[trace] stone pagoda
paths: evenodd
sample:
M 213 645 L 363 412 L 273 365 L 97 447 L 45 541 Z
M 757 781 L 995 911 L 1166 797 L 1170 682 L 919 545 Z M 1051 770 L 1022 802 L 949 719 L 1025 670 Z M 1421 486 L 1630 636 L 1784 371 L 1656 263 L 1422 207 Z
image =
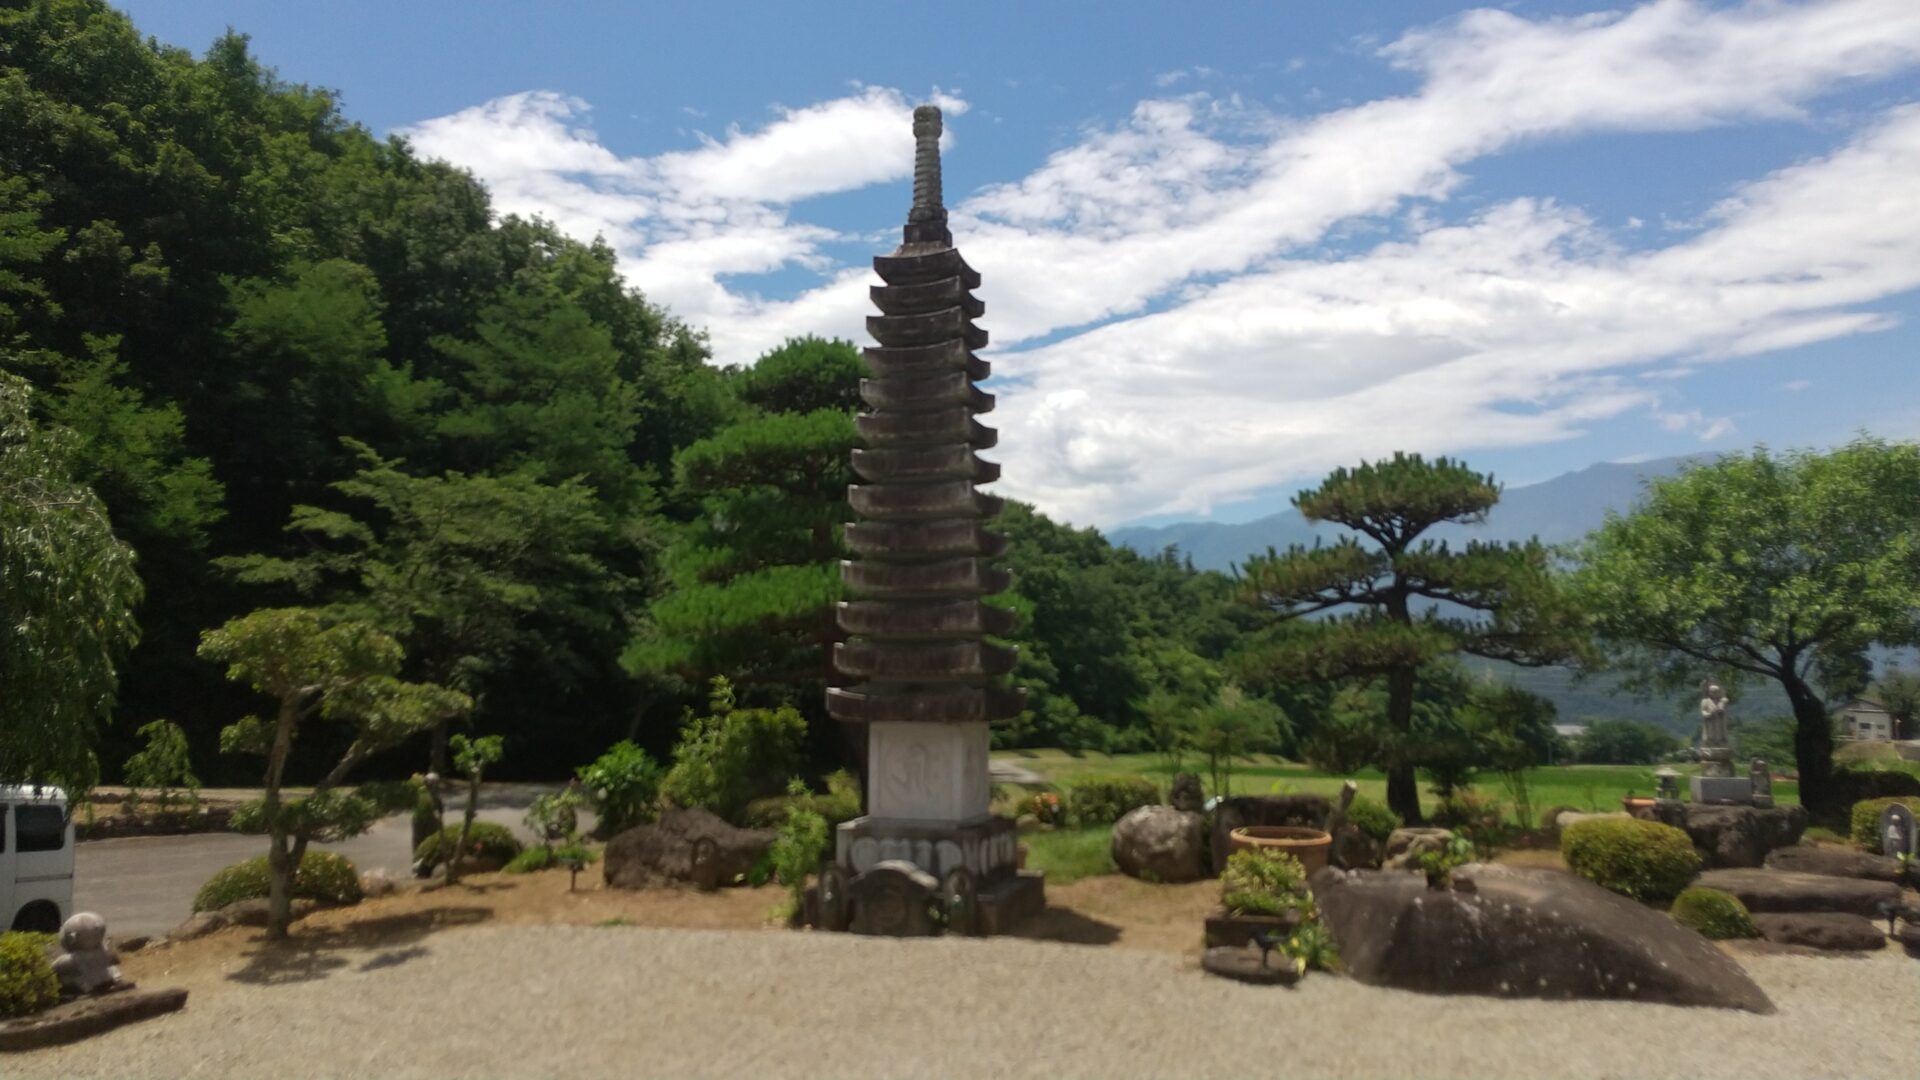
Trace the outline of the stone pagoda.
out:
M 817 896 L 817 923 L 824 928 L 893 935 L 999 932 L 1044 905 L 1040 875 L 1019 871 L 1014 824 L 990 813 L 989 724 L 1018 715 L 1024 694 L 999 684 L 1015 663 L 1016 650 L 984 640 L 1012 632 L 1014 616 L 981 600 L 1009 588 L 1010 574 L 987 563 L 1005 548 L 1006 539 L 981 525 L 1001 510 L 1002 500 L 975 490 L 999 476 L 999 467 L 975 454 L 995 444 L 996 434 L 973 418 L 992 409 L 994 398 L 974 385 L 989 376 L 989 365 L 973 355 L 989 338 L 973 321 L 984 309 L 971 292 L 981 281 L 953 245 L 941 196 L 938 108 L 915 109 L 914 199 L 899 249 L 873 261 L 883 284 L 870 290 L 880 315 L 868 317 L 868 330 L 879 345 L 863 351 L 872 378 L 862 380 L 861 396 L 871 410 L 856 419 L 866 449 L 854 450 L 851 463 L 861 482 L 848 489 L 857 520 L 845 530 L 854 559 L 842 562 L 842 581 L 853 600 L 839 604 L 838 624 L 849 637 L 834 649 L 835 668 L 853 684 L 827 689 L 827 710 L 838 720 L 865 726 L 868 746 L 867 815 L 839 826 L 833 863 L 822 871 Z

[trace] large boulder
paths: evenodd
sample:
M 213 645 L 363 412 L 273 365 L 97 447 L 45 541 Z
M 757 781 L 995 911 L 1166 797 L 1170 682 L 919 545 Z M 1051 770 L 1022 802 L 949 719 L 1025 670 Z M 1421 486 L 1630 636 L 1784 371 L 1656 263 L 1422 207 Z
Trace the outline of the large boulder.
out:
M 611 838 L 603 854 L 604 879 L 610 887 L 632 889 L 681 884 L 695 884 L 705 887 L 728 885 L 747 872 L 766 854 L 776 836 L 774 830 L 737 828 L 704 809 L 666 810 L 655 823 L 637 826 Z
M 1324 796 L 1309 794 L 1233 797 L 1222 798 L 1216 805 L 1210 840 L 1212 873 L 1219 874 L 1231 851 L 1229 837 L 1233 830 L 1246 826 L 1273 826 L 1284 825 L 1322 828 L 1332 808 L 1331 802 Z
M 1794 912 L 1790 913 L 1760 913 L 1753 916 L 1755 927 L 1766 940 L 1779 944 L 1796 945 L 1834 951 L 1864 951 L 1884 948 L 1886 943 L 1885 932 L 1866 918 L 1858 915 L 1829 912 Z
M 1766 857 L 1764 865 L 1770 869 L 1803 873 L 1900 883 L 1903 879 L 1903 869 L 1898 859 L 1835 847 L 1794 846 L 1776 849 Z
M 1654 804 L 1652 819 L 1684 830 L 1702 855 L 1705 866 L 1712 868 L 1759 867 L 1772 850 L 1797 845 L 1808 824 L 1806 810 L 1798 805 L 1763 808 L 1748 806 L 1707 805 L 1675 802 Z
M 1562 871 L 1475 864 L 1455 872 L 1472 889 L 1431 890 L 1422 877 L 1405 873 L 1321 870 L 1310 880 L 1323 921 L 1335 938 L 1346 970 L 1362 983 L 1433 993 L 1550 998 L 1618 998 L 1671 1004 L 1717 1006 L 1770 1014 L 1773 1004 L 1738 964 L 1703 937 L 1678 925 L 1665 915 Z
M 1733 868 L 1706 871 L 1694 882 L 1698 886 L 1717 889 L 1733 894 L 1753 912 L 1841 912 L 1870 917 L 1879 916 L 1881 903 L 1896 904 L 1900 901 L 1900 887 L 1886 882 L 1769 869 Z
M 1384 855 L 1384 868 L 1390 870 L 1405 870 L 1413 868 L 1415 858 L 1425 853 L 1442 850 L 1453 835 L 1449 829 L 1429 827 L 1403 827 L 1394 830 L 1387 839 Z
M 1150 881 L 1173 883 L 1195 881 L 1205 876 L 1206 842 L 1204 816 L 1199 813 L 1180 810 L 1170 806 L 1143 806 L 1128 812 L 1113 827 L 1109 846 L 1114 863 L 1125 874 Z

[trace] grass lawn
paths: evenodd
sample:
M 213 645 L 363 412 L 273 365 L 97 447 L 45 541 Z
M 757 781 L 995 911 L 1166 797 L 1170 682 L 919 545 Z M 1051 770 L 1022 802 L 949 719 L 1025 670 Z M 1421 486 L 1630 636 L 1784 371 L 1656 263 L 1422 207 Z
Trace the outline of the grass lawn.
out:
M 1621 799 L 1629 793 L 1650 797 L 1654 791 L 1656 766 L 1569 765 L 1540 767 L 1526 771 L 1534 820 L 1522 824 L 1536 826 L 1538 816 L 1551 806 L 1566 806 L 1584 810 L 1609 811 L 1621 809 Z M 1230 782 L 1231 794 L 1308 793 L 1336 795 L 1347 778 L 1357 780 L 1361 794 L 1380 802 L 1385 800 L 1384 775 L 1375 770 L 1363 770 L 1348 778 L 1265 754 L 1237 761 Z M 1076 778 L 1105 775 L 1143 775 L 1153 778 L 1164 790 L 1171 778 L 1161 757 L 1153 754 L 1109 755 L 1091 752 L 1077 755 L 1064 751 L 1040 749 L 995 752 L 994 759 L 1027 768 L 1058 788 L 1070 787 Z M 1498 774 L 1487 774 L 1474 790 L 1499 799 L 1510 816 L 1513 812 L 1511 797 Z M 1775 779 L 1772 793 L 1779 804 L 1798 802 L 1797 782 Z M 1437 801 L 1423 789 L 1423 802 L 1430 812 Z M 1206 777 L 1202 763 L 1190 763 L 1187 768 Z M 1694 766 L 1676 765 L 1676 771 L 1686 775 Z

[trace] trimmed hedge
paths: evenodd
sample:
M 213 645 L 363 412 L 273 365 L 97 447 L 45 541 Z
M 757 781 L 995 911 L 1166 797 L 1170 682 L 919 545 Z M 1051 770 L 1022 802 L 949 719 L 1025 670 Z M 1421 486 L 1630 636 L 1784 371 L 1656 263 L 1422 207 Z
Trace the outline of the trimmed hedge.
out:
M 1905 796 L 1895 796 L 1862 800 L 1853 804 L 1850 815 L 1850 838 L 1852 842 L 1876 854 L 1880 853 L 1882 844 L 1879 828 L 1880 817 L 1887 807 L 1896 804 L 1902 804 L 1920 816 L 1920 798 Z
M 1070 818 L 1077 824 L 1083 826 L 1111 825 L 1135 808 L 1158 804 L 1161 797 L 1157 786 L 1150 778 L 1139 776 L 1094 776 L 1076 780 L 1067 789 L 1067 807 Z
M 468 837 L 468 856 L 491 859 L 504 866 L 521 854 L 522 845 L 509 829 L 504 826 L 490 822 L 474 821 Z M 441 833 L 430 835 L 415 849 L 415 862 L 423 862 L 429 869 L 440 866 L 443 857 L 443 850 L 457 844 L 461 828 L 456 825 L 444 829 Z
M 1670 915 L 1678 922 L 1712 940 L 1757 937 L 1758 933 L 1749 911 L 1737 897 L 1723 891 L 1704 887 L 1691 887 L 1681 891 L 1672 904 Z
M 0 933 L 0 1019 L 22 1016 L 50 1007 L 59 1001 L 59 986 L 46 950 L 55 935 L 23 932 Z
M 1571 870 L 1605 888 L 1645 902 L 1667 902 L 1687 887 L 1700 870 L 1701 859 L 1684 830 L 1656 822 L 1628 818 L 1583 821 L 1566 829 L 1561 836 L 1561 852 Z
M 293 896 L 329 903 L 354 904 L 363 898 L 354 864 L 343 857 L 328 851 L 307 850 L 294 877 Z M 196 912 L 217 910 L 239 901 L 268 898 L 270 889 L 267 857 L 262 855 L 229 866 L 219 871 L 203 885 L 194 898 L 192 910 Z
M 542 846 L 528 848 L 510 860 L 503 868 L 504 873 L 525 874 L 560 866 L 563 859 L 576 858 L 587 865 L 597 861 L 598 854 L 585 846 L 573 845 L 550 848 Z
M 1384 843 L 1401 824 L 1399 817 L 1385 805 L 1357 794 L 1348 808 L 1348 821 L 1374 840 Z

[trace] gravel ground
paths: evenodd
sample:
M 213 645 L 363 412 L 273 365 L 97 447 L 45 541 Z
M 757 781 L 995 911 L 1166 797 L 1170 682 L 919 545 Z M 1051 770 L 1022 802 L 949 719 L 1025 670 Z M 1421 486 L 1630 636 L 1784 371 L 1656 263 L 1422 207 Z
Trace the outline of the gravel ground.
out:
M 1294 990 L 1242 986 L 1202 975 L 1190 956 L 1012 940 L 888 940 L 808 933 L 481 925 L 436 933 L 404 947 L 301 954 L 280 966 L 253 961 L 199 981 L 186 1011 L 63 1048 L 9 1056 L 0 1071 L 12 1080 L 49 1077 L 446 1077 L 1069 1077 L 1559 1077 L 1910 1078 L 1920 1073 L 1920 963 L 1891 951 L 1863 959 L 1753 954 L 1741 958 L 1780 1008 L 1775 1016 L 1611 1002 L 1557 1003 L 1429 996 L 1365 987 L 1339 977 L 1311 976 Z

